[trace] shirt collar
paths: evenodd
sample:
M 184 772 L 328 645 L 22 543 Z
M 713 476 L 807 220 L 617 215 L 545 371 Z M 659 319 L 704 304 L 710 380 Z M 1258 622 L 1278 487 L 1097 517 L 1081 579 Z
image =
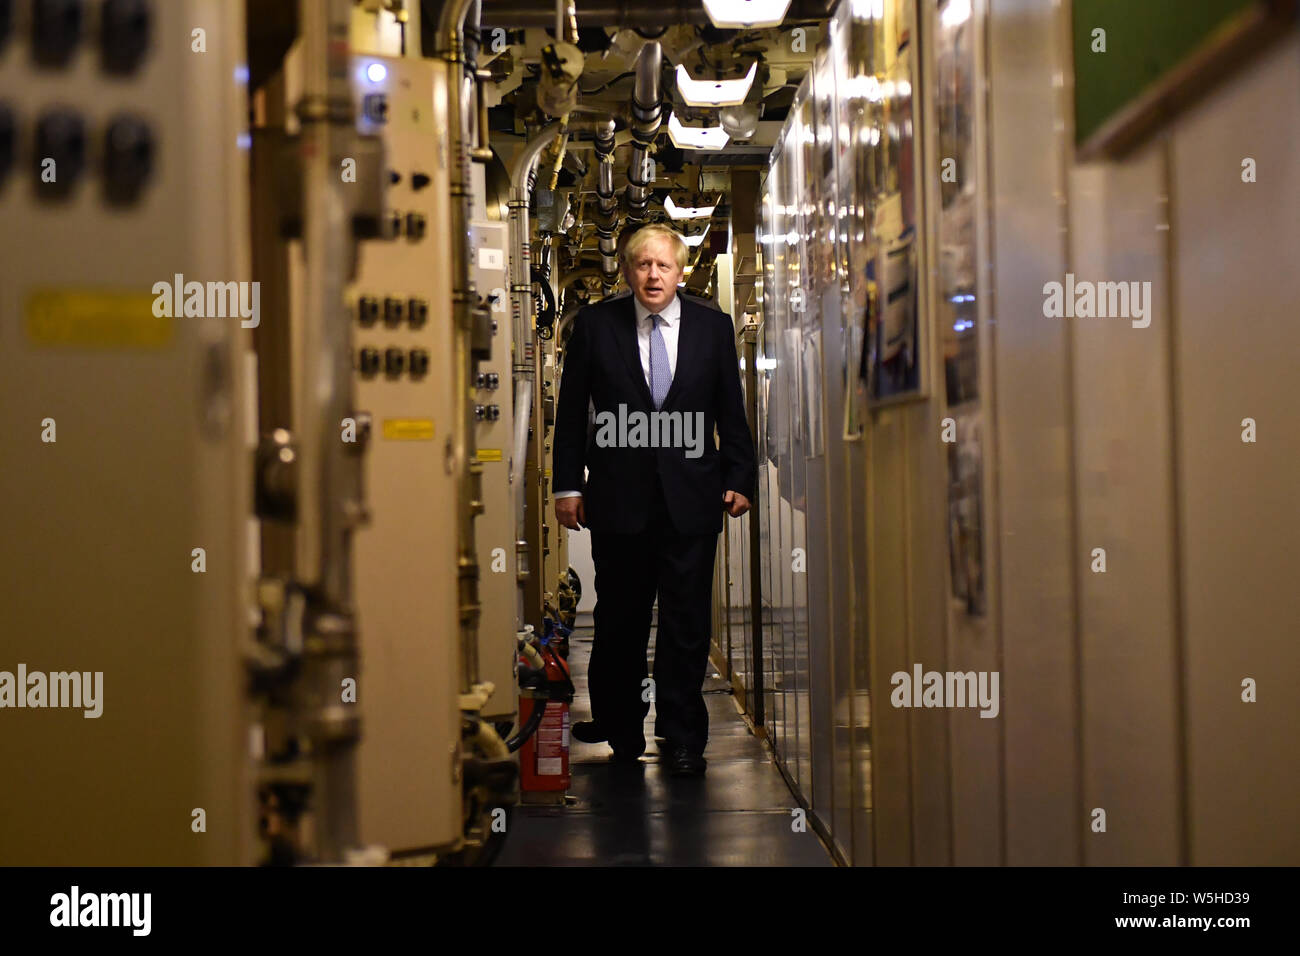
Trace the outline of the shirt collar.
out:
M 673 326 L 679 321 L 681 314 L 681 296 L 679 290 L 670 302 L 659 314 L 667 326 Z M 634 293 L 633 298 L 636 318 L 639 324 L 647 324 L 650 315 L 654 314 L 637 299 Z

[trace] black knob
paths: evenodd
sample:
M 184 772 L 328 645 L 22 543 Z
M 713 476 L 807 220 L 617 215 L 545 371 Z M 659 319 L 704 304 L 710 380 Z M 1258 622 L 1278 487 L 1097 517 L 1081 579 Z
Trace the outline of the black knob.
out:
M 385 299 L 384 304 L 384 320 L 386 325 L 390 327 L 395 327 L 401 323 L 405 314 L 405 304 L 403 300 L 390 297 Z
M 12 0 L 0 0 L 0 52 L 2 52 L 8 40 L 11 31 L 12 23 Z
M 405 366 L 405 354 L 403 350 L 399 348 L 388 348 L 385 352 L 385 372 L 390 377 L 396 377 L 401 375 Z
M 428 317 L 428 304 L 423 298 L 414 298 L 409 299 L 408 308 L 409 325 L 413 328 L 419 328 L 425 325 Z
M 380 307 L 377 298 L 369 296 L 361 296 L 358 300 L 357 310 L 358 314 L 358 319 L 361 325 L 367 327 L 373 326 L 378 319 Z
M 411 178 L 411 186 L 414 191 L 419 191 L 428 186 L 431 181 L 431 177 L 426 174 L 418 172 L 413 172 Z
M 388 117 L 388 106 L 385 94 L 381 93 L 375 93 L 364 96 L 363 101 L 363 113 L 366 119 L 375 124 L 384 124 Z
M 119 116 L 110 122 L 105 135 L 104 168 L 104 187 L 106 197 L 111 204 L 127 204 L 136 201 L 153 168 L 154 154 L 154 141 L 152 131 L 144 121 L 128 116 Z
M 5 104 L 0 104 L 0 187 L 12 167 L 14 159 L 16 134 L 14 115 L 9 106 Z M 1 4 L 6 0 L 0 0 Z
M 101 8 L 101 29 L 100 34 L 102 67 L 107 72 L 117 74 L 129 74 L 139 66 L 149 45 L 152 20 L 152 13 L 149 0 L 105 0 Z
M 81 116 L 72 110 L 58 108 L 48 111 L 39 118 L 36 127 L 34 170 L 38 196 L 62 198 L 68 195 L 85 167 L 86 135 L 84 122 Z
M 32 56 L 39 65 L 47 67 L 59 67 L 67 65 L 72 57 L 81 38 L 84 12 L 82 0 L 35 0 L 32 12 Z

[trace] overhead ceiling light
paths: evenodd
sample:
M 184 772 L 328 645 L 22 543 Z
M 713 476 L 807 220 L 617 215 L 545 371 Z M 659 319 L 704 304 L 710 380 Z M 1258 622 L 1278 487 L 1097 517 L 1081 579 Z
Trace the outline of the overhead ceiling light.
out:
M 756 74 L 757 61 L 751 64 L 747 75 L 740 79 L 715 81 L 705 80 L 695 80 L 690 77 L 684 65 L 679 64 L 676 69 L 678 90 L 685 104 L 696 107 L 741 105 L 748 94 Z
M 710 230 L 706 228 L 703 232 L 695 236 L 685 235 L 682 237 L 687 247 L 693 248 L 701 245 Z
M 675 146 L 680 149 L 717 150 L 725 147 L 729 139 L 727 132 L 721 127 L 686 127 L 682 125 L 674 112 L 670 117 L 668 126 L 670 138 Z
M 725 107 L 719 110 L 720 123 L 732 139 L 739 140 L 749 140 L 756 132 L 759 119 L 759 104 L 742 104 L 739 106 Z
M 714 26 L 720 28 L 761 28 L 777 26 L 781 24 L 790 5 L 790 0 L 703 0 L 704 8 Z
M 712 216 L 716 205 L 697 207 L 680 207 L 674 204 L 670 196 L 664 199 L 664 209 L 673 220 L 684 220 L 707 218 Z
M 941 25 L 947 28 L 955 28 L 968 20 L 971 15 L 971 7 L 970 0 L 951 0 L 941 13 Z

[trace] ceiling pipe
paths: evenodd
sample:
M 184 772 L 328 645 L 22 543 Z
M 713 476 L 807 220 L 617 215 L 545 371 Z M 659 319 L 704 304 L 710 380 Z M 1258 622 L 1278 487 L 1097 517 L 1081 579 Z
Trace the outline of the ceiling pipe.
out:
M 595 218 L 598 246 L 600 250 L 602 263 L 602 282 L 607 295 L 617 282 L 616 239 L 618 228 L 618 201 L 614 189 L 615 121 L 610 119 L 597 127 L 595 147 L 599 162 L 597 179 L 598 211 Z
M 579 27 L 616 27 L 662 29 L 666 25 L 708 25 L 711 21 L 699 0 L 667 0 L 653 4 L 638 3 L 625 0 L 584 0 L 583 6 L 575 12 Z M 484 11 L 484 24 L 512 28 L 556 28 L 556 0 L 512 0 L 505 9 Z M 826 20 L 831 14 L 835 0 L 793 0 L 785 18 L 786 23 L 810 20 Z
M 629 185 L 626 192 L 629 221 L 642 221 L 646 214 L 651 184 L 649 150 L 658 132 L 662 120 L 661 97 L 662 48 L 658 41 L 651 40 L 642 45 L 635 68 L 635 84 L 631 108 L 631 131 L 634 140 L 628 174 Z

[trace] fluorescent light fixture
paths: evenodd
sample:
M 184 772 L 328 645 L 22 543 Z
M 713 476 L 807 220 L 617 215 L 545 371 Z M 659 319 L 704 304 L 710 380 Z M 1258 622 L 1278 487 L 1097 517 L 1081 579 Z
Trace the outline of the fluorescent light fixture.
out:
M 707 218 L 711 217 L 717 204 L 701 207 L 678 207 L 669 196 L 664 199 L 664 209 L 673 220 L 685 220 Z
M 706 229 L 696 236 L 686 235 L 682 236 L 684 242 L 688 248 L 692 248 L 700 246 L 710 230 Z
M 756 60 L 751 66 L 746 76 L 738 79 L 717 81 L 703 80 L 692 80 L 684 65 L 679 64 L 676 69 L 678 91 L 686 104 L 695 107 L 708 107 L 735 106 L 743 103 L 751 87 L 756 74 Z
M 941 14 L 941 24 L 947 28 L 955 28 L 968 20 L 972 14 L 970 0 L 950 0 Z
M 669 135 L 674 145 L 679 149 L 717 150 L 726 146 L 730 135 L 721 127 L 684 127 L 675 113 L 670 116 L 669 124 Z
M 730 28 L 773 27 L 781 24 L 790 5 L 790 0 L 702 0 L 705 10 L 714 26 L 720 28 Z

